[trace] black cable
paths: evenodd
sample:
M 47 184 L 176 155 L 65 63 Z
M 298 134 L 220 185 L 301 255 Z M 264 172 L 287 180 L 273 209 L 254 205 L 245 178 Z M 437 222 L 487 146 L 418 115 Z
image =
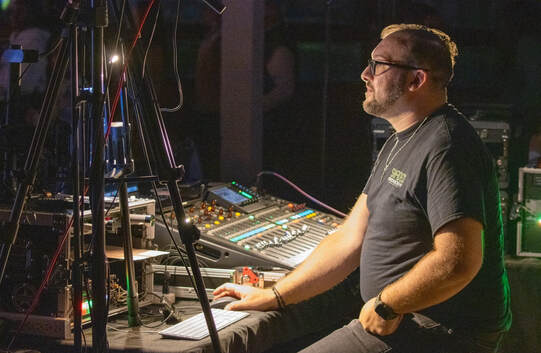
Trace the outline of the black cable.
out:
M 14 343 L 28 319 L 30 314 L 36 309 L 39 302 L 39 298 L 47 286 L 52 277 L 55 273 L 55 268 L 57 261 L 59 258 L 63 247 L 69 235 L 69 230 L 72 225 L 73 218 L 71 218 L 66 225 L 63 234 L 59 239 L 58 245 L 54 253 L 54 255 L 47 267 L 47 271 L 45 276 L 42 281 L 39 288 L 33 297 L 30 307 L 26 310 L 25 315 L 23 319 L 19 324 L 17 329 L 14 335 L 11 339 L 8 345 L 8 351 Z
M 58 39 L 54 45 L 47 51 L 42 53 L 39 53 L 39 57 L 42 58 L 44 58 L 50 55 L 59 48 L 63 40 L 63 36 L 61 34 Z
M 146 62 L 147 58 L 151 45 L 152 44 L 159 17 L 161 6 L 161 2 L 159 2 L 157 8 L 154 22 L 150 37 L 148 41 L 148 42 L 143 59 L 142 70 L 142 77 L 146 76 L 145 75 Z
M 92 306 L 92 297 L 90 294 L 88 282 L 88 277 L 87 279 L 84 273 L 83 274 L 84 278 L 83 279 L 86 295 L 86 300 L 88 307 L 88 311 L 90 315 L 92 322 L 94 319 L 94 314 Z
M 114 49 L 113 48 L 113 53 L 117 53 L 120 41 L 121 32 L 124 15 L 126 6 L 126 1 L 128 0 L 123 0 L 122 7 L 120 12 L 120 16 L 116 35 Z M 113 75 L 109 75 L 108 77 L 107 84 L 105 90 L 105 95 L 109 96 L 109 91 Z M 112 3 L 116 10 L 116 5 L 114 1 L 112 1 Z M 110 67 L 114 64 L 113 63 L 109 63 Z M 112 69 L 110 68 L 110 70 L 112 74 Z
M 102 59 L 103 71 L 105 76 L 103 77 L 108 77 L 108 82 L 112 75 L 112 68 L 108 68 L 107 61 L 107 52 L 105 44 L 105 42 L 103 42 L 102 50 L 103 54 Z M 111 104 L 110 95 L 109 95 L 107 90 L 106 90 L 103 96 L 103 100 L 102 102 L 106 111 L 105 116 L 110 116 L 111 112 Z M 106 147 L 108 142 L 107 139 L 104 140 L 104 144 Z M 111 75 L 109 75 L 109 70 L 111 73 Z
M 196 286 L 193 278 L 191 272 L 190 272 L 185 259 L 176 241 L 175 240 L 173 235 L 165 218 L 161 201 L 158 196 L 158 194 L 157 187 L 155 182 L 152 182 L 153 187 L 156 197 L 157 195 L 156 199 L 158 203 L 158 208 L 167 231 L 172 241 L 174 246 L 178 253 L 190 279 L 193 288 L 196 288 Z
M 122 24 L 123 22 L 126 5 L 127 0 L 123 0 L 122 7 L 120 12 L 120 16 L 118 26 L 117 34 L 116 34 L 114 50 L 116 52 L 118 49 L 119 44 L 120 40 Z M 113 4 L 115 4 L 114 1 Z
M 117 196 L 119 192 L 120 187 L 120 183 L 117 183 L 118 186 L 115 192 L 113 199 L 110 204 L 109 207 L 105 213 L 105 216 L 107 216 L 114 206 Z
M 26 71 L 27 73 L 30 67 L 31 67 L 32 63 L 28 63 L 26 67 L 23 71 L 20 76 L 17 80 L 18 81 L 22 81 L 23 78 L 26 73 Z
M 173 243 L 175 248 L 180 256 L 192 284 L 193 288 L 196 288 L 195 282 L 178 245 L 174 238 L 174 237 L 165 218 L 161 201 L 157 189 L 156 182 L 153 181 L 152 184 L 157 203 L 158 203 L 158 209 L 162 217 L 162 220 Z M 147 165 L 147 169 L 152 176 L 152 167 L 150 161 L 149 151 L 145 142 L 143 136 L 141 136 L 141 148 L 143 152 L 144 158 Z M 136 123 L 139 131 L 143 133 L 143 129 L 141 119 L 140 120 L 141 114 L 140 108 L 136 109 L 136 114 L 139 118 L 136 119 Z M 139 107 L 140 101 L 139 103 L 134 95 L 135 102 L 134 107 Z
M 81 334 L 83 339 L 84 345 L 84 352 L 87 353 L 88 349 L 87 341 L 86 340 L 86 336 L 83 329 L 82 331 L 81 329 Z
M 119 190 L 120 186 L 120 184 L 118 184 L 118 186 L 115 192 L 113 199 L 105 213 L 104 216 L 105 217 L 107 216 L 114 206 Z M 89 247 L 86 251 L 88 252 L 89 251 L 93 248 L 94 240 L 94 233 L 93 231 Z M 84 209 L 84 203 L 83 201 L 83 205 L 82 212 Z M 83 219 L 82 216 L 81 219 Z
M 177 106 L 173 108 L 161 108 L 159 111 L 169 113 L 178 111 L 183 106 L 184 100 L 182 86 L 179 73 L 178 66 L 178 60 L 177 55 L 178 51 L 177 44 L 177 39 L 178 25 L 180 17 L 180 0 L 178 0 L 177 8 L 177 12 L 174 29 L 172 46 L 173 48 L 173 67 L 177 84 L 179 96 L 179 102 Z
M 60 37 L 54 46 L 49 50 L 43 53 L 39 53 L 38 57 L 41 58 L 39 59 L 45 58 L 50 55 L 55 51 L 56 51 L 62 42 L 62 41 L 66 39 L 65 37 L 61 36 Z M 33 63 L 27 63 L 27 65 L 21 74 L 17 79 L 17 81 L 21 81 L 22 83 L 22 80 L 25 74 L 26 74 Z M 14 86 L 10 91 L 8 95 L 7 103 L 9 103 L 13 97 L 13 96 L 15 88 Z
M 147 328 L 156 328 L 163 325 L 164 324 L 174 315 L 175 311 L 175 310 L 174 306 L 170 304 L 163 300 L 163 298 L 162 297 L 162 301 L 163 302 L 159 303 L 167 307 L 169 311 L 169 314 L 163 320 L 158 323 L 154 325 L 151 325 L 143 323 L 140 316 L 139 318 L 141 325 Z
M 276 177 L 283 181 L 309 200 L 322 207 L 341 217 L 345 218 L 348 215 L 332 207 L 312 196 L 303 190 L 298 186 L 283 176 L 275 172 L 269 171 L 262 171 L 257 174 L 256 185 L 258 192 L 261 188 L 261 175 L 271 175 Z
M 21 83 L 24 76 L 28 71 L 32 64 L 33 63 L 28 63 L 27 65 L 21 74 L 17 79 L 17 81 L 21 81 Z M 15 92 L 16 87 L 11 87 L 9 94 L 7 96 L 8 98 L 6 103 L 11 103 L 11 101 Z
M 142 315 L 140 312 L 137 313 L 138 319 L 141 324 L 141 326 L 152 329 L 159 327 L 167 323 L 176 312 L 174 305 L 172 305 L 163 300 L 163 297 L 160 296 L 153 292 L 149 292 L 149 294 L 153 295 L 159 298 L 161 301 L 159 304 L 167 308 L 169 311 L 168 315 L 164 318 L 163 318 L 163 314 L 154 314 L 150 313 Z M 143 316 L 149 317 L 153 320 L 158 317 L 162 317 L 163 319 L 157 323 L 153 325 L 150 325 L 142 320 Z M 131 333 L 135 331 L 129 331 L 130 327 L 129 326 L 123 327 L 117 327 L 110 325 L 107 326 L 112 329 L 123 332 Z M 145 331 L 138 330 L 134 333 L 140 333 Z M 148 332 L 145 333 L 157 333 L 156 331 Z

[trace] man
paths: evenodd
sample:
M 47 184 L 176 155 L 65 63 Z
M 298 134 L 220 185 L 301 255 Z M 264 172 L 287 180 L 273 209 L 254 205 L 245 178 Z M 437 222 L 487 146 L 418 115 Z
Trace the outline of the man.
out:
M 339 230 L 326 238 L 298 268 L 270 289 L 262 290 L 227 284 L 216 289 L 215 294 L 236 296 L 241 299 L 229 305 L 232 310 L 269 310 L 301 302 L 333 287 L 359 266 L 361 295 L 365 303 L 357 319 L 307 348 L 309 352 L 496 352 L 503 333 L 510 327 L 509 289 L 502 257 L 502 227 L 498 188 L 492 159 L 481 141 L 463 116 L 447 103 L 446 87 L 453 75 L 454 60 L 457 53 L 456 45 L 442 32 L 417 25 L 392 25 L 382 30 L 381 41 L 373 51 L 368 66 L 361 75 L 367 89 L 363 107 L 367 113 L 389 120 L 396 131 L 383 146 L 362 194 Z

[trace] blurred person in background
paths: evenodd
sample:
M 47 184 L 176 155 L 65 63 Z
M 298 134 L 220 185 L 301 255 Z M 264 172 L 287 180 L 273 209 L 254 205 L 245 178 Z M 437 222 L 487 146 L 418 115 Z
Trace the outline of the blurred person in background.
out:
M 262 107 L 264 115 L 263 150 L 263 167 L 271 169 L 281 169 L 283 162 L 287 160 L 287 137 L 283 135 L 291 123 L 290 105 L 295 89 L 295 58 L 293 42 L 288 34 L 283 20 L 280 0 L 265 0 L 264 31 L 263 96 Z M 195 76 L 195 110 L 197 118 L 196 140 L 199 148 L 206 177 L 212 179 L 219 179 L 220 114 L 221 40 L 221 28 L 220 17 L 208 9 L 203 15 L 203 23 L 208 27 L 207 32 L 200 45 L 197 56 Z
M 47 51 L 51 34 L 47 28 L 42 27 L 40 17 L 44 11 L 40 1 L 24 0 L 15 0 L 10 4 L 9 11 L 9 15 L 11 30 L 9 41 L 10 45 L 16 44 L 21 45 L 23 49 L 31 49 L 43 53 Z M 49 63 L 47 58 L 40 58 L 39 62 L 28 64 L 23 64 L 21 69 L 23 74 L 21 84 L 21 92 L 22 98 L 25 103 L 25 111 L 23 112 L 25 123 L 34 124 L 37 120 L 42 98 L 47 84 Z M 10 64 L 2 62 L 0 65 L 0 94 L 7 102 L 8 98 L 7 88 L 9 80 Z

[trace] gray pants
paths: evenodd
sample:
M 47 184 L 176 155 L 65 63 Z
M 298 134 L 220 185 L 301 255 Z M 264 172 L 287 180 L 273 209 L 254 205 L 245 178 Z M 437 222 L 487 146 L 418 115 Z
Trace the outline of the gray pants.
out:
M 427 317 L 419 314 L 409 314 L 405 316 L 396 332 L 387 336 L 378 336 L 366 332 L 357 318 L 363 304 L 358 285 L 358 272 L 354 272 L 349 278 L 333 289 L 308 301 L 295 305 L 288 306 L 285 311 L 276 313 L 276 318 L 280 323 L 274 337 L 281 337 L 280 342 L 274 342 L 273 348 L 265 353 L 288 353 L 301 351 L 303 353 L 381 353 L 385 352 L 398 353 L 495 353 L 504 333 L 484 334 L 460 333 L 448 329 Z
M 366 332 L 359 321 L 355 319 L 345 326 L 335 331 L 301 351 L 303 353 L 382 353 L 386 352 L 399 353 L 495 353 L 504 333 L 475 335 L 468 337 L 459 335 L 424 316 L 417 314 L 405 316 L 401 323 L 399 329 L 391 335 L 382 337 Z

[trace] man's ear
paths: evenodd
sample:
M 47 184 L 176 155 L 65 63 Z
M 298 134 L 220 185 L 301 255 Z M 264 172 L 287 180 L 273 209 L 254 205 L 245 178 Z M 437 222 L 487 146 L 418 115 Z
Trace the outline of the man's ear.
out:
M 428 80 L 427 73 L 423 70 L 414 70 L 414 75 L 410 83 L 408 88 L 411 92 L 415 91 L 419 89 L 426 84 L 427 84 L 427 78 Z

